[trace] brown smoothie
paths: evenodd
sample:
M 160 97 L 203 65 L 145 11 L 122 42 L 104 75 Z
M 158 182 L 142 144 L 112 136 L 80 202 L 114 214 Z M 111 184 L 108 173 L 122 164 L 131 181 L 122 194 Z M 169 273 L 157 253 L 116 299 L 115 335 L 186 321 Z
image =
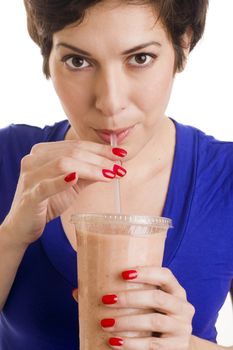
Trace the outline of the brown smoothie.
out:
M 130 224 L 123 221 L 120 225 L 112 222 L 104 225 L 97 220 L 90 225 L 86 222 L 81 225 L 76 224 L 77 236 L 78 260 L 79 314 L 80 336 L 80 350 L 86 350 L 101 349 L 105 350 L 110 349 L 106 342 L 110 336 L 119 336 L 136 337 L 150 336 L 150 333 L 128 332 L 111 334 L 104 332 L 100 325 L 101 318 L 114 318 L 118 316 L 147 313 L 153 312 L 153 310 L 121 308 L 109 308 L 102 304 L 101 300 L 103 295 L 131 289 L 151 289 L 155 286 L 124 281 L 121 276 L 122 271 L 139 266 L 161 266 L 166 235 L 169 225 L 165 224 L 151 230 L 151 226 Z

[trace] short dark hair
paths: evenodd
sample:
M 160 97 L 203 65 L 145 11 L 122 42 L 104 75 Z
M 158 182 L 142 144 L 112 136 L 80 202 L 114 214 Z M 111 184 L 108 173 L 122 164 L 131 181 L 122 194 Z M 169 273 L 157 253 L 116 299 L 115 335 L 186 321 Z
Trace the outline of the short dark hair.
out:
M 53 34 L 66 26 L 76 22 L 81 23 L 84 19 L 86 10 L 104 0 L 24 0 L 27 16 L 27 20 L 28 32 L 35 43 L 40 47 L 43 58 L 43 71 L 46 77 L 50 78 L 49 65 L 49 59 L 53 43 Z M 192 36 L 190 44 L 190 52 L 203 35 L 208 5 L 208 0 L 148 0 L 142 1 L 138 0 L 126 0 L 127 3 L 137 4 L 149 4 L 153 5 L 159 14 L 159 18 L 163 24 L 170 38 L 174 48 L 175 54 L 175 70 L 182 70 L 185 60 L 184 49 L 182 39 L 184 33 L 190 28 L 192 32 Z

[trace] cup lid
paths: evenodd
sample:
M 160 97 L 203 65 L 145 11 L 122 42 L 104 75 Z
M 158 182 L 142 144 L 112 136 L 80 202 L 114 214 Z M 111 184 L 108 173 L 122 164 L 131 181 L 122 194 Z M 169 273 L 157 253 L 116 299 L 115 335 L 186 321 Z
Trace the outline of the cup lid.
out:
M 172 224 L 172 220 L 168 218 L 164 217 L 144 215 L 129 215 L 113 213 L 84 213 L 80 214 L 73 214 L 71 217 L 71 223 L 76 224 L 81 222 L 79 221 L 94 222 L 99 222 L 104 221 L 109 223 L 114 222 L 115 224 L 119 223 L 120 224 L 138 225 L 142 226 L 143 225 L 148 226 L 148 225 L 164 229 L 168 229 L 173 227 Z

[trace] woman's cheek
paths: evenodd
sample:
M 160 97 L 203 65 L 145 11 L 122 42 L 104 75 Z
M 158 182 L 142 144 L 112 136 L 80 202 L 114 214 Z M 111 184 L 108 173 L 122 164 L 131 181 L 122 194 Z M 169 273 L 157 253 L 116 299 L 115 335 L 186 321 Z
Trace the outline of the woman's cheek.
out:
M 144 111 L 145 112 L 151 112 L 153 109 L 156 114 L 156 111 L 162 111 L 166 106 L 168 102 L 171 92 L 172 85 L 172 81 L 170 78 L 162 77 L 162 79 L 158 79 L 152 84 L 145 85 L 136 96 L 135 101 L 135 103 L 139 106 L 140 110 Z

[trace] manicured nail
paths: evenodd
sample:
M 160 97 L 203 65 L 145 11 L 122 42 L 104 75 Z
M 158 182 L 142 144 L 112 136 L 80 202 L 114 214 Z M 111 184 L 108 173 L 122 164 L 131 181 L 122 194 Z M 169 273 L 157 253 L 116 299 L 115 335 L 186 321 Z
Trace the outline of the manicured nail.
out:
M 104 305 L 105 304 L 109 305 L 117 303 L 118 298 L 117 295 L 113 294 L 108 294 L 110 295 L 105 295 L 102 297 L 102 301 Z
M 125 169 L 119 165 L 117 164 L 115 164 L 113 168 L 113 172 L 117 175 L 122 177 L 127 173 L 126 169 Z
M 67 183 L 72 181 L 76 179 L 76 172 L 73 172 L 69 174 L 64 178 L 65 183 L 66 181 Z
M 118 156 L 121 157 L 125 157 L 127 155 L 127 151 L 121 148 L 112 148 L 112 152 L 113 154 Z
M 104 169 L 103 168 L 102 173 L 104 177 L 112 179 L 115 178 L 116 174 L 112 171 L 110 170 Z
M 101 322 L 101 326 L 104 328 L 109 328 L 114 326 L 115 324 L 115 319 L 114 319 L 108 318 L 110 319 L 102 319 Z
M 110 346 L 122 346 L 124 342 L 122 338 L 112 337 L 108 339 L 110 340 L 108 341 Z
M 122 278 L 125 280 L 131 280 L 137 278 L 138 274 L 139 273 L 135 270 L 126 270 L 128 271 L 123 271 L 122 274 Z

